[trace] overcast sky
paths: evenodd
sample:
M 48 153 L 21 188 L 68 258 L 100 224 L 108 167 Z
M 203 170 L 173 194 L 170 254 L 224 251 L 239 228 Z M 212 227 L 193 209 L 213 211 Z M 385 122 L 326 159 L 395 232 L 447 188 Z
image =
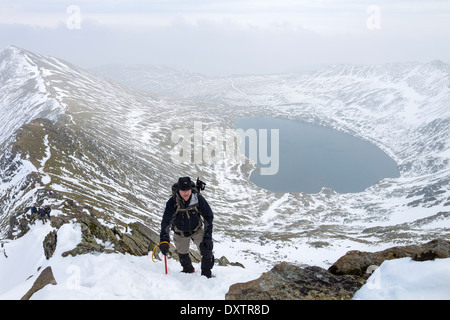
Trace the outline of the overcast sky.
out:
M 59 57 L 86 68 L 112 63 L 149 64 L 165 64 L 210 75 L 287 72 L 314 68 L 320 65 L 342 63 L 365 64 L 377 64 L 389 62 L 414 61 L 426 62 L 437 59 L 450 63 L 450 0 L 372 0 L 368 1 L 340 0 L 102 0 L 0 0 L 0 49 L 14 45 L 46 55 Z

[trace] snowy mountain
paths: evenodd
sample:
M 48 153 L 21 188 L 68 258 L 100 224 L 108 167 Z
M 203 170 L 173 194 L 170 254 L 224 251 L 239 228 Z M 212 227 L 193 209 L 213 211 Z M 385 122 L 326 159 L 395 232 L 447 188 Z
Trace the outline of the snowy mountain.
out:
M 12 47 L 2 51 L 2 82 L 1 102 L 2 116 L 2 157 L 1 166 L 2 186 L 0 199 L 2 203 L 1 225 L 4 232 L 7 217 L 36 201 L 36 191 L 42 188 L 64 192 L 72 198 L 92 207 L 101 207 L 100 211 L 114 214 L 119 206 L 123 217 L 132 210 L 136 216 L 147 215 L 148 204 L 139 199 L 144 194 L 157 190 L 158 184 L 153 178 L 159 175 L 145 163 L 154 156 L 151 136 L 152 132 L 159 134 L 153 123 L 156 123 L 156 115 L 160 115 L 168 108 L 152 101 L 151 97 L 137 93 L 117 84 L 95 77 L 76 67 L 53 58 L 46 58 L 27 51 Z M 140 122 L 144 113 L 148 115 L 145 124 Z M 153 179 L 136 179 L 151 175 Z M 137 196 L 133 197 L 133 192 L 138 189 Z M 139 142 L 139 151 L 135 147 Z M 164 167 L 163 159 L 160 167 Z
M 101 69 L 89 72 L 57 58 L 47 57 L 16 47 L 10 47 L 0 51 L 0 239 L 5 239 L 9 230 L 10 217 L 27 211 L 35 202 L 52 205 L 54 215 L 64 214 L 64 199 L 71 199 L 109 225 L 121 225 L 138 220 L 158 232 L 163 209 L 173 183 L 180 176 L 201 177 L 207 184 L 205 194 L 215 213 L 214 238 L 217 255 L 225 255 L 231 260 L 241 262 L 252 270 L 262 270 L 279 261 L 328 266 L 350 249 L 379 250 L 391 245 L 430 240 L 439 237 L 448 238 L 450 225 L 450 66 L 438 61 L 427 63 L 402 63 L 374 66 L 334 66 L 314 72 L 260 76 L 239 76 L 220 78 L 209 78 L 168 68 L 147 70 L 140 79 L 135 66 L 107 71 L 125 80 L 126 86 L 98 75 Z M 173 132 L 180 129 L 192 133 L 200 122 L 202 130 L 215 129 L 221 134 L 234 127 L 235 119 L 256 115 L 270 116 L 305 121 L 331 127 L 371 141 L 397 161 L 402 175 L 396 179 L 386 179 L 360 193 L 340 194 L 326 188 L 316 194 L 290 193 L 273 193 L 256 187 L 248 179 L 252 165 L 222 161 L 180 164 L 172 159 L 178 143 L 172 140 Z M 52 190 L 63 198 L 47 196 Z M 133 89 L 133 83 L 141 85 Z
M 208 81 L 208 77 L 198 74 L 165 65 L 158 65 L 154 66 L 146 65 L 137 65 L 113 64 L 92 68 L 90 71 L 106 77 L 135 89 L 156 93 L 160 96 L 167 96 L 179 98 L 188 96 L 199 90 L 200 85 L 206 81 Z
M 348 239 L 368 245 L 388 241 L 400 242 L 422 237 L 426 239 L 432 235 L 448 235 L 448 220 L 450 204 L 449 182 L 450 100 L 450 66 L 440 61 L 433 61 L 429 63 L 397 63 L 375 66 L 361 66 L 341 65 L 325 68 L 315 72 L 259 76 L 239 76 L 219 78 L 192 78 L 183 85 L 177 87 L 177 93 L 171 97 L 207 100 L 218 108 L 222 114 L 233 119 L 261 115 L 304 121 L 334 128 L 372 142 L 381 148 L 397 162 L 402 176 L 397 179 L 387 179 L 361 193 L 344 195 L 325 190 L 318 194 L 292 194 L 276 195 L 266 192 L 262 198 L 251 192 L 251 199 L 258 199 L 255 204 L 268 203 L 266 207 L 260 205 L 257 216 L 260 222 L 251 227 L 264 233 L 265 245 L 277 239 L 289 240 L 296 239 L 294 243 L 305 243 L 329 246 L 331 241 L 322 242 L 328 233 L 332 239 Z M 123 78 L 119 73 L 130 74 L 130 69 L 115 69 L 115 79 Z M 127 85 L 140 84 L 141 90 L 146 80 L 144 76 Z M 152 86 L 153 92 L 157 94 L 168 94 Z M 292 257 L 294 252 L 286 255 Z

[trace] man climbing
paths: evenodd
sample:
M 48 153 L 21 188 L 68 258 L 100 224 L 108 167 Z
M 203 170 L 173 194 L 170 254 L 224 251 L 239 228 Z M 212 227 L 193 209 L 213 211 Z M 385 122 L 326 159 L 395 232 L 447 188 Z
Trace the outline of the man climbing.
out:
M 213 213 L 209 205 L 205 199 L 198 191 L 194 184 L 189 177 L 181 177 L 173 187 L 173 196 L 167 201 L 161 224 L 160 242 L 170 242 L 170 227 L 174 232 L 173 240 L 182 266 L 182 272 L 189 273 L 193 273 L 194 271 L 189 253 L 190 240 L 192 240 L 198 248 L 202 256 L 201 263 L 201 274 L 210 279 L 214 262 L 212 233 L 213 225 Z M 162 254 L 167 255 L 169 248 L 168 243 L 163 243 L 159 246 Z
M 45 224 L 47 220 L 46 217 L 47 216 L 49 220 L 50 218 L 50 214 L 51 210 L 50 206 L 47 205 L 43 208 L 39 208 L 37 212 L 38 212 L 39 217 L 42 219 L 43 223 L 44 224 Z

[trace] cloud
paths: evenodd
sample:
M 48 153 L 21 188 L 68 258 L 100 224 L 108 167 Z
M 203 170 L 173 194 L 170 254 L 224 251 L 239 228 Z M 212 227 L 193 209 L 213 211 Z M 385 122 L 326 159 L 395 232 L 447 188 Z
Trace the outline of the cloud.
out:
M 78 10 L 67 10 L 74 2 L 67 0 L 45 0 L 41 1 L 3 0 L 0 4 L 0 48 L 13 44 L 48 55 L 59 57 L 84 67 L 117 62 L 126 63 L 167 64 L 206 74 L 267 73 L 291 71 L 323 64 L 346 63 L 371 64 L 400 61 L 441 59 L 445 61 L 450 57 L 450 13 L 448 1 L 432 1 L 402 0 L 396 1 L 378 0 L 379 16 L 367 10 L 373 1 L 344 0 L 340 1 L 326 0 L 314 1 L 274 0 L 199 0 L 195 1 L 165 0 L 150 1 L 127 0 L 108 1 L 104 0 L 76 0 Z M 367 23 L 370 18 L 378 19 L 378 28 L 370 29 Z
M 40 1 L 22 0 L 2 0 L 0 4 L 0 23 L 7 24 L 15 23 L 46 27 L 56 27 L 70 18 L 69 8 L 74 6 L 78 8 L 81 21 L 90 20 L 104 25 L 141 26 L 163 26 L 170 27 L 180 19 L 195 26 L 203 22 L 222 23 L 231 23 L 245 29 L 249 28 L 276 29 L 307 29 L 324 35 L 364 33 L 371 14 L 367 9 L 374 7 L 379 9 L 379 16 L 383 28 L 391 28 L 390 32 L 404 32 L 408 30 L 422 34 L 434 32 L 447 33 L 450 28 L 450 2 L 446 0 L 399 0 L 395 1 L 385 0 L 370 1 L 338 0 L 199 0 L 193 1 L 171 0 L 79 0 L 75 2 L 71 0 L 44 0 Z

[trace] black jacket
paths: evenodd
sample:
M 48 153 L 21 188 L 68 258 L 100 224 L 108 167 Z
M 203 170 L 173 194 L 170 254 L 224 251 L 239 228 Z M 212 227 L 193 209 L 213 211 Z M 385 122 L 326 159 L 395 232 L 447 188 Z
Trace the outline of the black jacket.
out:
M 176 196 L 178 197 L 182 209 L 189 208 L 189 211 L 180 211 L 174 216 L 176 209 L 176 202 L 173 196 L 167 201 L 161 225 L 160 241 L 166 241 L 170 242 L 170 229 L 179 230 L 183 232 L 188 233 L 195 229 L 201 222 L 200 214 L 203 218 L 204 228 L 205 232 L 203 238 L 212 239 L 213 221 L 213 212 L 204 197 L 197 193 L 193 193 L 187 204 L 184 200 L 183 201 L 177 191 Z M 198 211 L 196 211 L 194 207 L 197 207 Z

